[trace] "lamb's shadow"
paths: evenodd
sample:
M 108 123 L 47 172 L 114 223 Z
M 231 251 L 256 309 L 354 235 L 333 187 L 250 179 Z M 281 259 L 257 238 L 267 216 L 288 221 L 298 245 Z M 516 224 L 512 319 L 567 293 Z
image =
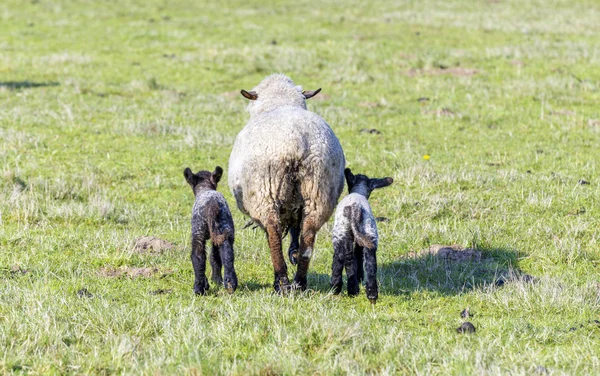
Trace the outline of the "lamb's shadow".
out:
M 443 295 L 457 295 L 485 285 L 501 286 L 515 280 L 531 281 L 533 277 L 522 273 L 519 267 L 519 260 L 524 254 L 515 250 L 504 248 L 477 248 L 479 249 L 453 252 L 422 252 L 406 256 L 392 262 L 385 262 L 379 265 L 377 275 L 380 285 L 380 295 L 405 295 L 417 291 L 434 291 Z M 330 292 L 329 275 L 308 272 L 308 282 L 310 289 L 324 293 Z M 364 286 L 361 286 L 361 294 L 364 294 Z M 346 285 L 346 281 L 344 277 L 344 292 Z
M 522 273 L 519 267 L 519 260 L 524 254 L 515 250 L 504 248 L 479 248 L 453 252 L 423 252 L 407 256 L 392 262 L 382 264 L 379 269 L 378 276 L 380 284 L 380 293 L 390 295 L 403 295 L 422 290 L 434 291 L 443 295 L 457 295 L 487 285 L 501 286 L 512 281 L 522 279 L 528 281 L 532 280 L 532 277 Z
M 30 88 L 47 87 L 57 86 L 60 84 L 57 82 L 42 82 L 20 81 L 0 81 L 0 88 L 5 87 L 11 90 L 17 90 Z

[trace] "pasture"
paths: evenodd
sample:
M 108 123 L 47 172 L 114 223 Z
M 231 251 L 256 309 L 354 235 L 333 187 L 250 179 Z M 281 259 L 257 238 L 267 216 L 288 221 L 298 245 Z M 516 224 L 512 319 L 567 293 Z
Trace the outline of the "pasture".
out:
M 5 374 L 525 374 L 598 374 L 600 370 L 600 17 L 597 1 L 437 0 L 411 1 L 168 1 L 3 0 L 0 9 L 0 373 Z M 354 173 L 394 177 L 393 186 L 374 192 L 370 200 L 381 237 L 378 255 L 380 296 L 373 307 L 362 293 L 355 298 L 330 294 L 332 220 L 319 231 L 308 277 L 309 291 L 282 297 L 272 293 L 273 272 L 265 235 L 259 230 L 242 228 L 247 219 L 238 211 L 227 185 L 227 166 L 234 139 L 248 118 L 240 89 L 249 90 L 271 72 L 284 72 L 307 90 L 324 89 L 306 104 L 332 125 Z M 184 168 L 212 170 L 218 164 L 226 170 L 219 188 L 230 204 L 236 227 L 236 268 L 240 286 L 233 296 L 213 284 L 207 296 L 194 296 L 189 239 L 193 195 L 182 175 Z M 468 257 L 444 258 L 421 251 L 438 244 L 464 246 Z M 140 236 L 154 236 L 174 244 L 169 249 L 138 251 L 133 245 Z M 460 334 L 455 330 L 466 320 L 478 329 L 474 334 Z M 459 314 L 468 307 L 472 315 L 467 320 Z

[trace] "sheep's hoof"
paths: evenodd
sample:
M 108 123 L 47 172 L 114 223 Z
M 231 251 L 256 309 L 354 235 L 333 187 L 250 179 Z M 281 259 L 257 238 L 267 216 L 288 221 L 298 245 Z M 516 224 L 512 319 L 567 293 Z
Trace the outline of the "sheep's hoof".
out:
M 194 287 L 194 293 L 197 295 L 205 295 L 206 293 L 209 289 L 209 285 L 208 281 L 205 277 L 203 280 L 195 282 Z
M 341 283 L 333 284 L 331 285 L 333 294 L 335 295 L 339 295 L 342 291 L 343 284 L 340 282 Z
M 377 298 L 369 298 L 370 303 L 373 305 L 375 305 L 377 300 Z
M 282 277 L 284 278 L 276 278 L 274 282 L 274 290 L 279 294 L 285 294 L 289 293 L 292 288 L 289 281 L 287 277 Z
M 298 261 L 299 254 L 299 250 L 296 248 L 290 248 L 288 252 L 290 263 L 293 265 L 297 265 Z
M 304 291 L 307 289 L 307 278 L 305 277 L 301 277 L 295 276 L 294 281 L 294 289 Z

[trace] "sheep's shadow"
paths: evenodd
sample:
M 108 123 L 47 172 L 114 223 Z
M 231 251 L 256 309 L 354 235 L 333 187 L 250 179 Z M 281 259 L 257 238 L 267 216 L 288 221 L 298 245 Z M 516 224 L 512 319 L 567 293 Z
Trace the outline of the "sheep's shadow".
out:
M 442 252 L 422 252 L 408 255 L 392 262 L 385 263 L 380 266 L 378 276 L 380 284 L 380 293 L 390 295 L 404 295 L 423 290 L 434 291 L 443 295 L 457 295 L 487 285 L 501 286 L 511 281 L 521 278 L 529 280 L 533 277 L 522 273 L 519 267 L 519 259 L 523 256 L 521 252 L 505 248 L 478 248 L 446 253 Z
M 47 87 L 57 86 L 60 84 L 57 82 L 42 82 L 20 81 L 0 81 L 0 88 L 5 87 L 11 90 L 17 90 L 30 88 Z
M 529 282 L 534 278 L 522 273 L 519 267 L 519 259 L 524 256 L 520 251 L 504 248 L 478 248 L 473 250 L 456 251 L 456 254 L 440 252 L 420 252 L 407 255 L 391 262 L 385 262 L 379 265 L 377 275 L 380 286 L 380 295 L 407 295 L 416 291 L 434 291 L 443 295 L 457 295 L 487 285 L 501 286 L 514 280 L 522 279 Z M 329 275 L 314 273 L 309 273 L 308 277 L 310 290 L 326 293 L 330 291 Z M 361 286 L 361 294 L 364 294 L 364 286 Z M 346 281 L 344 277 L 344 292 L 346 285 Z

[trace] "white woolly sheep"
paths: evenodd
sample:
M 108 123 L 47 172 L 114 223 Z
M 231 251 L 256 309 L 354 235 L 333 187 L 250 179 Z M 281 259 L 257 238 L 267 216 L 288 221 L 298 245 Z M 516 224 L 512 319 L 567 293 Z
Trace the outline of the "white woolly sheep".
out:
M 229 161 L 229 185 L 240 210 L 266 231 L 275 275 L 274 288 L 278 292 L 288 288 L 287 266 L 282 253 L 282 237 L 289 230 L 292 237 L 289 252 L 291 262 L 299 264 L 294 280 L 297 287 L 305 290 L 307 283 L 306 276 L 317 232 L 331 216 L 343 188 L 344 180 L 345 157 L 339 141 L 327 123 L 318 115 L 306 109 L 306 100 L 321 91 L 304 91 L 288 77 L 282 74 L 275 74 L 267 77 L 251 91 L 241 90 L 242 95 L 250 100 L 247 110 L 250 115 L 249 121 L 237 136 Z
M 376 222 L 367 199 L 374 189 L 386 187 L 393 183 L 393 179 L 389 177 L 380 179 L 371 179 L 364 175 L 353 175 L 348 167 L 344 172 L 348 186 L 349 194 L 339 204 L 336 210 L 333 234 L 334 257 L 333 258 L 331 283 L 334 293 L 339 294 L 342 289 L 342 270 L 346 268 L 348 295 L 355 295 L 359 294 L 359 285 L 366 273 L 365 281 L 367 298 L 374 304 L 378 297 L 376 250 L 378 246 L 378 236 Z M 364 257 L 364 270 L 363 267 L 363 255 Z

